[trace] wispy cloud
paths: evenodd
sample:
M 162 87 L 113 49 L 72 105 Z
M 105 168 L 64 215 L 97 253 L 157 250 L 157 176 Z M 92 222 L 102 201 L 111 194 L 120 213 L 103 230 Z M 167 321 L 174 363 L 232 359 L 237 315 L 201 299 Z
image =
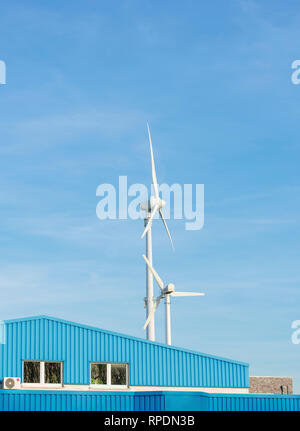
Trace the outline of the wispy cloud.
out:
M 11 123 L 6 122 L 1 124 L 2 134 L 7 134 L 15 137 L 15 142 L 10 145 L 1 144 L 0 149 L 1 154 L 19 153 L 17 152 L 25 153 L 32 148 L 42 148 L 51 145 L 71 145 L 78 141 L 79 136 L 84 134 L 86 138 L 91 135 L 97 136 L 98 141 L 103 138 L 108 139 L 123 137 L 131 131 L 141 124 L 145 125 L 147 120 L 145 115 L 139 111 L 130 111 L 118 112 L 87 108 L 87 111 L 77 112 L 69 112 L 44 116 L 42 117 L 29 118 Z

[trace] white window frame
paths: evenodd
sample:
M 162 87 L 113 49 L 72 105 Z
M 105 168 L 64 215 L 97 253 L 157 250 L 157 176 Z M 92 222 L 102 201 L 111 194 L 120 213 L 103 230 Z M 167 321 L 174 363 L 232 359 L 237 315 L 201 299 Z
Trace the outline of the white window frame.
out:
M 59 388 L 63 387 L 64 366 L 64 362 L 62 361 L 51 361 L 45 360 L 47 361 L 33 360 L 26 359 L 24 360 L 23 361 L 23 369 L 22 386 L 25 387 L 42 387 Z M 40 364 L 40 383 L 24 383 L 24 363 L 26 362 L 39 362 Z M 50 363 L 59 363 L 61 367 L 61 383 L 57 384 L 58 383 L 45 383 L 45 363 Z
M 90 365 L 90 387 L 92 388 L 101 389 L 99 388 L 106 389 L 124 389 L 129 387 L 129 364 L 127 363 L 117 363 L 97 362 L 91 362 Z M 105 384 L 92 384 L 91 379 L 92 365 L 106 365 L 107 367 L 107 383 Z M 111 366 L 113 365 L 125 365 L 126 373 L 126 384 L 124 385 L 117 385 L 111 384 Z

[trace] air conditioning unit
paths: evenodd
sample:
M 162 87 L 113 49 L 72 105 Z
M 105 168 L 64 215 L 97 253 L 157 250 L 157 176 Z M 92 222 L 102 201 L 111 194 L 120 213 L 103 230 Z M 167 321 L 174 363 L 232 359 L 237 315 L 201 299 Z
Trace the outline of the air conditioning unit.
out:
M 3 389 L 20 389 L 21 387 L 21 381 L 19 377 L 5 377 L 3 380 L 3 386 L 2 384 Z

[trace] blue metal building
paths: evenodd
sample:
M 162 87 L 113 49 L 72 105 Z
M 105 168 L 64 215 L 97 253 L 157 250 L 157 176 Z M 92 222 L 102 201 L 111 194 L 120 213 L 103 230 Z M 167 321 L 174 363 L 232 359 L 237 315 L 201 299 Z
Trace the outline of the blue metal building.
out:
M 47 316 L 37 316 L 6 321 L 0 329 L 4 330 L 5 339 L 0 344 L 0 381 L 5 381 L 7 377 L 14 377 L 19 384 L 12 390 L 0 389 L 0 411 L 157 411 L 231 411 L 300 410 L 300 395 L 260 395 L 248 393 L 249 381 L 248 364 L 232 360 L 166 345 Z
M 117 389 L 130 391 L 145 390 L 193 390 L 213 392 L 247 393 L 249 385 L 249 364 L 229 359 L 188 350 L 104 330 L 47 316 L 38 316 L 5 321 L 6 342 L 0 346 L 0 381 L 6 377 L 16 377 L 20 379 L 22 389 L 39 389 L 52 388 L 63 390 L 110 390 Z M 47 369 L 54 370 L 55 366 L 60 377 L 55 386 L 51 380 L 47 380 Z M 93 372 L 101 373 L 101 377 L 93 379 Z M 123 380 L 120 376 L 123 372 Z

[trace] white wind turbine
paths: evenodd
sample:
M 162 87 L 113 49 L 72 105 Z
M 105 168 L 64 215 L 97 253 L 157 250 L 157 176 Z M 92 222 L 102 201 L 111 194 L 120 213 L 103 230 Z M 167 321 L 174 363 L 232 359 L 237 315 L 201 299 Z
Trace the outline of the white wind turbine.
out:
M 155 270 L 150 262 L 144 254 L 143 257 L 149 269 L 155 278 L 160 289 L 161 293 L 155 300 L 154 306 L 149 314 L 144 326 L 144 329 L 148 327 L 152 320 L 153 320 L 154 314 L 162 299 L 165 298 L 165 302 L 166 306 L 165 308 L 166 318 L 165 322 L 166 324 L 166 344 L 171 345 L 171 326 L 170 303 L 170 297 L 199 296 L 204 296 L 204 293 L 188 292 L 179 292 L 175 291 L 175 285 L 171 283 L 165 285 Z
M 146 234 L 146 253 L 148 261 L 152 264 L 152 222 L 155 215 L 158 212 L 166 230 L 173 249 L 173 242 L 167 225 L 163 214 L 162 209 L 165 205 L 165 203 L 159 196 L 157 179 L 156 175 L 150 129 L 148 123 L 147 123 L 152 169 L 152 179 L 154 194 L 149 200 L 141 204 L 141 209 L 146 212 L 146 216 L 144 220 L 145 229 L 141 237 L 142 239 Z M 145 300 L 146 308 L 146 314 L 147 318 L 152 312 L 152 317 L 153 317 L 152 311 L 156 303 L 153 294 L 153 276 L 151 271 L 146 264 L 146 296 Z M 155 335 L 154 318 L 152 318 L 147 325 L 147 339 L 154 341 L 155 339 Z

